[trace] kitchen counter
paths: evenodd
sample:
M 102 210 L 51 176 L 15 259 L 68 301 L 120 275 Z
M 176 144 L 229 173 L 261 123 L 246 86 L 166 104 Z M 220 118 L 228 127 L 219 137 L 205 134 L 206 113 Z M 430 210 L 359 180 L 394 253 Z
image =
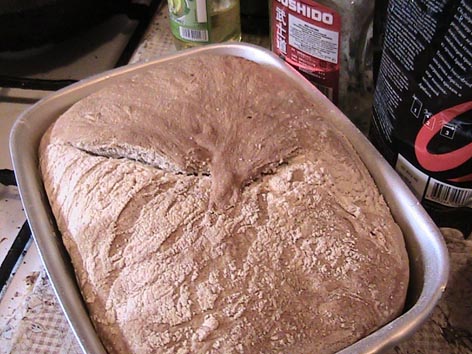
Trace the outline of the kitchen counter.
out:
M 62 312 L 43 269 L 34 243 L 29 242 L 26 254 L 7 290 L 2 296 L 0 304 L 0 353 L 81 353 L 81 350 Z M 443 229 L 443 233 L 447 243 L 451 259 L 451 273 L 447 290 L 428 322 L 409 340 L 391 350 L 388 354 L 453 353 L 472 353 L 472 279 L 472 240 L 464 240 L 461 235 L 453 230 Z M 168 24 L 167 10 L 165 6 L 155 17 L 142 42 L 133 55 L 131 62 L 145 61 L 175 51 Z M 16 186 L 5 187 L 1 186 L 0 193 L 4 203 L 9 203 L 9 209 L 21 210 L 21 204 Z M 270 42 L 267 37 L 245 35 L 242 40 L 268 47 Z M 15 218 L 3 227 L 19 228 L 24 221 L 24 215 L 17 213 Z M 0 251 L 8 246 L 0 243 Z M 370 117 L 366 117 L 366 124 Z

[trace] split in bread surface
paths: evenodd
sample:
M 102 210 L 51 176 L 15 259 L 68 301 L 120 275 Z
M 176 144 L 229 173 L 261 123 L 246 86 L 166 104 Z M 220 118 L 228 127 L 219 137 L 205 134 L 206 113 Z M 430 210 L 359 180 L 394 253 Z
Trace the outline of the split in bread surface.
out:
M 106 87 L 77 102 L 54 123 L 43 137 L 40 147 L 40 166 L 46 191 L 66 248 L 70 255 L 82 294 L 97 331 L 109 353 L 331 353 L 350 345 L 396 317 L 403 309 L 409 277 L 408 259 L 402 234 L 370 175 L 348 140 L 324 116 L 325 108 L 317 103 L 288 78 L 271 68 L 237 57 L 213 55 L 199 55 L 168 62 Z

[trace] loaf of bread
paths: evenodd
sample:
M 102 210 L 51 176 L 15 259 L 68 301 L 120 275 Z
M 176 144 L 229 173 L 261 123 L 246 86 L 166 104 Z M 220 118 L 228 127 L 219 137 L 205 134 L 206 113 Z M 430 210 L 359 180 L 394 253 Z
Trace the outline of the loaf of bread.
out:
M 402 234 L 366 168 L 348 141 L 323 115 L 325 110 L 289 79 L 271 68 L 237 57 L 203 54 L 160 65 L 102 89 L 76 103 L 56 121 L 43 137 L 40 148 L 40 167 L 49 201 L 74 267 L 80 288 L 99 336 L 110 353 L 331 353 L 350 345 L 399 315 L 403 309 L 409 277 L 408 260 Z

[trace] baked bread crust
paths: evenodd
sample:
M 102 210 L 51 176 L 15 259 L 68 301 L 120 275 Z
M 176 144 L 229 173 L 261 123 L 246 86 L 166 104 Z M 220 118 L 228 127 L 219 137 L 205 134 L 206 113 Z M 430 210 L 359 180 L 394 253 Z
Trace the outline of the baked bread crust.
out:
M 347 140 L 322 116 L 323 108 L 316 105 L 290 81 L 273 70 L 241 58 L 205 55 L 161 66 L 99 91 L 78 102 L 59 118 L 43 137 L 40 148 L 40 164 L 47 194 L 65 245 L 70 254 L 83 295 L 97 330 L 110 353 L 192 353 L 197 352 L 220 353 L 329 353 L 344 348 L 396 317 L 403 309 L 409 277 L 408 260 L 401 232 L 367 170 Z

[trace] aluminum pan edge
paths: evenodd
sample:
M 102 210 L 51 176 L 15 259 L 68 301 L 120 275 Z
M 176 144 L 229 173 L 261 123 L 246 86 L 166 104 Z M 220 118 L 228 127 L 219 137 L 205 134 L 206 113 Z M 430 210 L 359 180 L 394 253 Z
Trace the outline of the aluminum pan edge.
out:
M 356 127 L 326 98 L 299 74 L 268 50 L 249 44 L 235 43 L 211 45 L 184 51 L 143 63 L 139 63 L 119 68 L 94 76 L 65 88 L 45 98 L 20 115 L 12 129 L 10 139 L 10 148 L 12 160 L 24 209 L 42 260 L 62 308 L 77 338 L 84 353 L 106 353 L 92 325 L 77 287 L 67 254 L 62 244 L 42 186 L 41 177 L 39 173 L 37 152 L 41 136 L 53 121 L 75 102 L 93 92 L 123 77 L 184 56 L 206 53 L 224 54 L 238 56 L 269 66 L 281 71 L 295 81 L 316 101 L 325 107 L 322 114 L 333 121 L 351 142 L 366 165 L 390 207 L 395 218 L 404 233 L 413 274 L 420 274 L 422 286 L 415 298 L 413 306 L 399 317 L 363 339 L 344 349 L 339 353 L 378 353 L 394 345 L 412 335 L 419 326 L 426 321 L 445 289 L 449 268 L 447 248 L 440 232 L 413 195 L 390 166 Z

